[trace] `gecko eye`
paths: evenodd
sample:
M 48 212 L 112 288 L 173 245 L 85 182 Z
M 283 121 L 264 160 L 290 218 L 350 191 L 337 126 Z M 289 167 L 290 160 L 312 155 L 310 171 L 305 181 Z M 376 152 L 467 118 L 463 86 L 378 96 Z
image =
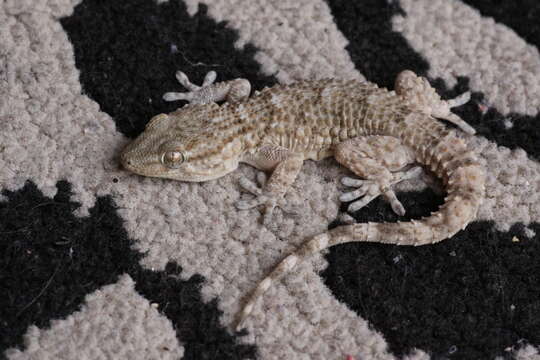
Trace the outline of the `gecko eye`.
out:
M 162 164 L 170 168 L 178 168 L 184 161 L 184 156 L 182 152 L 177 150 L 170 150 L 172 151 L 167 151 L 162 155 L 161 160 Z

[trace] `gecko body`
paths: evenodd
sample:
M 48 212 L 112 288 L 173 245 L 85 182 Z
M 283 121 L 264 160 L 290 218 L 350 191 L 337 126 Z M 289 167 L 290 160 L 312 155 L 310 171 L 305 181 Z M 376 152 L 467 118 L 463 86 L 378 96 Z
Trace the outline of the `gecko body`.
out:
M 469 93 L 447 101 L 442 100 L 426 80 L 409 71 L 398 74 L 393 92 L 368 82 L 335 79 L 302 81 L 289 85 L 277 85 L 250 96 L 250 83 L 243 79 L 214 83 L 215 73 L 209 73 L 201 87 L 192 84 L 181 71 L 176 77 L 190 91 L 186 93 L 168 93 L 163 96 L 167 100 L 187 99 L 191 103 L 170 114 L 160 114 L 151 119 L 143 133 L 123 150 L 120 160 L 126 169 L 142 175 L 197 182 L 215 179 L 234 171 L 242 161 L 271 174 L 261 188 L 244 178 L 239 184 L 255 196 L 249 200 L 240 200 L 235 205 L 241 210 L 263 205 L 266 209 L 263 223 L 268 223 L 276 206 L 295 179 L 304 160 L 319 160 L 331 156 L 348 168 L 359 178 L 344 177 L 341 183 L 354 189 L 340 196 L 341 201 L 352 201 L 348 211 L 354 211 L 364 206 L 379 195 L 383 196 L 397 214 L 403 215 L 405 210 L 392 189 L 393 185 L 418 173 L 419 168 L 410 166 L 417 163 L 429 169 L 442 180 L 447 194 L 444 204 L 430 216 L 408 222 L 347 224 L 311 238 L 280 262 L 277 266 L 255 289 L 240 314 L 238 328 L 242 327 L 245 320 L 252 311 L 256 301 L 275 282 L 304 258 L 331 246 L 347 242 L 362 241 L 407 245 L 432 244 L 452 236 L 474 219 L 484 196 L 485 170 L 473 152 L 468 150 L 459 130 L 450 128 L 436 118 L 443 118 L 455 124 L 465 133 L 473 134 L 475 130 L 449 110 L 468 101 Z M 222 106 L 214 102 L 227 100 Z

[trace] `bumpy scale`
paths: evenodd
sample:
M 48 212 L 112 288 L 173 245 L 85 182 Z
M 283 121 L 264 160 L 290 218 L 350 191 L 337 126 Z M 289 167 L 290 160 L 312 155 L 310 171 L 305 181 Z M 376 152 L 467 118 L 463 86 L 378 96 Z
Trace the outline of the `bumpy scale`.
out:
M 310 239 L 283 260 L 256 288 L 240 314 L 237 329 L 242 328 L 256 301 L 272 284 L 289 271 L 302 259 L 331 246 L 347 242 L 362 241 L 407 245 L 432 244 L 452 236 L 474 219 L 484 196 L 485 171 L 474 154 L 468 150 L 458 131 L 448 128 L 434 117 L 449 120 L 467 134 L 474 134 L 474 129 L 449 110 L 469 101 L 469 92 L 449 101 L 442 100 L 426 80 L 410 71 L 402 71 L 396 80 L 395 91 L 388 91 L 368 82 L 334 79 L 298 82 L 290 85 L 277 85 L 250 96 L 249 81 L 243 79 L 214 83 L 216 74 L 210 71 L 201 87 L 192 84 L 184 73 L 178 72 L 176 77 L 190 93 L 165 93 L 164 100 L 186 99 L 191 103 L 170 114 L 161 114 L 153 117 L 142 134 L 124 149 L 120 159 L 126 169 L 141 175 L 197 182 L 219 178 L 235 170 L 241 161 L 272 174 L 261 188 L 244 178 L 239 184 L 256 197 L 250 200 L 241 200 L 236 205 L 241 210 L 262 205 L 266 207 L 264 222 L 271 220 L 272 212 L 297 176 L 305 159 L 318 160 L 332 156 L 363 180 L 345 177 L 342 183 L 355 189 L 342 195 L 341 201 L 352 201 L 348 211 L 356 211 L 381 194 L 397 214 L 403 215 L 405 211 L 391 186 L 418 173 L 419 168 L 410 166 L 415 162 L 428 168 L 443 181 L 447 194 L 445 202 L 438 211 L 423 219 L 394 223 L 364 223 L 344 225 Z M 222 106 L 214 102 L 225 100 Z

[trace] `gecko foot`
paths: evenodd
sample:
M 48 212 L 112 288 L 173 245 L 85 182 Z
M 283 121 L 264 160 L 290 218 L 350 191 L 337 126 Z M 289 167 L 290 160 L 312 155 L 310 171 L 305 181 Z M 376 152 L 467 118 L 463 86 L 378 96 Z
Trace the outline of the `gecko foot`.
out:
M 168 101 L 185 100 L 192 104 L 206 104 L 226 100 L 233 102 L 241 100 L 249 97 L 251 86 L 248 80 L 244 79 L 237 79 L 221 82 L 215 82 L 217 75 L 215 71 L 208 72 L 205 77 L 201 86 L 197 86 L 191 82 L 185 73 L 177 70 L 176 77 L 180 84 L 188 90 L 188 92 L 168 92 L 163 95 L 163 100 Z
M 190 91 L 188 92 L 168 92 L 163 95 L 163 100 L 167 101 L 186 100 L 191 103 L 202 104 L 207 103 L 208 91 L 205 91 L 208 87 L 213 84 L 216 80 L 217 75 L 215 71 L 209 71 L 204 78 L 204 80 L 201 86 L 197 86 L 190 81 L 186 74 L 181 71 L 176 71 L 176 78 L 181 85 Z
M 389 189 L 382 190 L 378 182 L 370 180 L 359 180 L 348 177 L 344 177 L 342 180 L 342 184 L 352 187 L 356 187 L 356 189 L 342 194 L 339 199 L 344 202 L 353 201 L 351 200 L 360 199 L 351 203 L 348 208 L 348 212 L 354 212 L 362 208 L 380 195 L 382 194 L 390 204 L 395 213 L 401 216 L 405 215 L 405 210 L 403 206 L 396 196 L 393 190 Z
M 240 200 L 235 203 L 236 208 L 240 210 L 248 210 L 263 205 L 265 209 L 264 211 L 263 224 L 268 226 L 272 221 L 275 208 L 278 207 L 284 212 L 290 215 L 294 215 L 299 213 L 299 209 L 292 207 L 288 207 L 279 203 L 280 199 L 276 196 L 262 190 L 266 182 L 266 176 L 263 172 L 259 173 L 257 178 L 260 186 L 258 186 L 247 178 L 242 178 L 238 181 L 240 185 L 244 190 L 256 196 L 254 198 L 247 200 Z
M 390 186 L 394 185 L 404 180 L 416 177 L 423 172 L 421 168 L 417 166 L 403 172 L 394 174 L 394 178 L 388 187 L 382 188 L 378 181 L 370 180 L 363 180 L 347 177 L 343 177 L 341 180 L 342 184 L 346 186 L 356 188 L 352 191 L 343 193 L 340 197 L 340 201 L 346 202 L 356 200 L 349 205 L 348 210 L 350 212 L 354 212 L 364 207 L 380 195 L 383 195 L 385 199 L 389 202 L 393 210 L 397 215 L 401 216 L 405 215 L 405 209 Z
M 442 100 L 434 88 L 430 84 L 426 78 L 417 75 L 413 72 L 409 70 L 404 70 L 397 76 L 395 86 L 396 92 L 408 101 L 410 106 L 438 118 L 444 119 L 454 124 L 467 133 L 473 135 L 477 131 L 457 115 L 451 112 L 451 108 L 460 106 L 468 102 L 472 94 L 468 91 L 460 95 L 453 99 L 446 100 Z

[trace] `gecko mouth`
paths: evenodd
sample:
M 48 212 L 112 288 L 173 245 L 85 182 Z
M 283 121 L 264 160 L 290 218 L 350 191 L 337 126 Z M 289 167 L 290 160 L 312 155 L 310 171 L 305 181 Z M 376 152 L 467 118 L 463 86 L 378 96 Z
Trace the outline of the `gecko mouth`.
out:
M 140 175 L 152 175 L 153 169 L 152 162 L 145 157 L 137 156 L 135 152 L 134 152 L 127 149 L 121 153 L 120 158 L 120 163 L 124 169 Z
M 122 167 L 126 170 L 140 175 L 144 175 L 144 171 L 139 167 L 131 160 L 126 159 L 122 159 L 121 162 Z
M 120 162 L 123 168 L 130 171 L 134 171 L 138 168 L 137 167 L 134 160 L 133 159 L 132 161 L 133 157 L 130 151 L 129 151 L 127 147 L 120 155 Z
M 130 161 L 132 160 L 126 160 L 122 159 L 121 162 L 122 167 L 126 170 L 133 172 L 137 172 L 137 167 Z
M 126 170 L 135 174 L 143 176 L 154 177 L 167 177 L 163 173 L 163 169 L 159 165 L 153 166 L 141 166 L 141 164 L 138 165 L 132 162 L 132 160 L 122 161 L 122 167 Z

